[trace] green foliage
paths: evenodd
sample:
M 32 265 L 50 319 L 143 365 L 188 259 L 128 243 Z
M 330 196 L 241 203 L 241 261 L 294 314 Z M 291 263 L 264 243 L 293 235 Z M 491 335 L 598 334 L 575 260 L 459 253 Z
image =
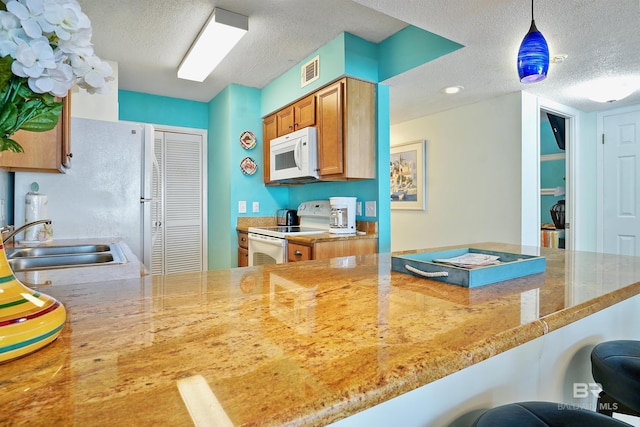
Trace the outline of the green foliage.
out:
M 10 137 L 20 129 L 32 132 L 44 132 L 52 129 L 57 125 L 62 107 L 62 102 L 57 102 L 51 94 L 41 94 L 33 92 L 28 86 L 27 79 L 13 75 L 11 71 L 11 65 L 13 58 L 7 56 L 0 59 L 0 151 L 23 152 L 22 147 Z

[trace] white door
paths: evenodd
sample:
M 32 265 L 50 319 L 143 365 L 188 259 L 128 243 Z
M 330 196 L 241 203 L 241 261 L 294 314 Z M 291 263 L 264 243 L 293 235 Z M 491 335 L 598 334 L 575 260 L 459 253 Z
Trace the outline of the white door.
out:
M 154 136 L 154 151 L 156 162 L 152 170 L 152 195 L 151 213 L 152 241 L 151 274 L 164 274 L 164 235 L 162 226 L 164 219 L 163 204 L 164 206 L 164 175 L 163 171 L 164 159 L 164 132 L 155 131 Z
M 206 250 L 204 182 L 204 143 L 202 135 L 165 131 L 156 131 L 156 156 L 160 165 L 159 179 L 152 190 L 161 197 L 161 202 L 153 205 L 152 220 L 156 222 L 160 230 L 155 242 L 153 254 L 152 274 L 167 274 L 181 272 L 206 270 Z
M 603 154 L 603 252 L 612 253 L 625 255 L 640 256 L 640 110 L 624 113 L 605 116 L 603 120 L 604 139 Z

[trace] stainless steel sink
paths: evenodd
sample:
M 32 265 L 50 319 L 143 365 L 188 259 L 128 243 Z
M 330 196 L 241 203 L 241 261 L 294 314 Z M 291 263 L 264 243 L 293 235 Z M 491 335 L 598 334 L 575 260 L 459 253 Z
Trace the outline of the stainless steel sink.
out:
M 8 252 L 8 258 L 13 258 L 36 257 L 56 255 L 68 255 L 86 253 L 97 253 L 110 251 L 110 245 L 74 245 L 72 246 L 48 246 L 38 247 L 18 248 L 14 248 Z
M 10 248 L 6 249 L 8 261 L 11 267 L 14 272 L 51 269 L 69 268 L 89 266 L 107 265 L 120 264 L 128 261 L 117 244 L 109 244 L 107 245 L 79 245 L 57 246 L 48 246 L 28 248 Z

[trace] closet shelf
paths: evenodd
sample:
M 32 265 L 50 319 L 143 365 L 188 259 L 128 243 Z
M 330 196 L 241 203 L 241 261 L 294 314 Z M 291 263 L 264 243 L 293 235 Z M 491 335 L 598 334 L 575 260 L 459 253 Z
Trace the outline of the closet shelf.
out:
M 541 188 L 540 191 L 540 195 L 543 196 L 561 196 L 565 195 L 565 187 L 557 187 L 553 188 Z
M 540 161 L 543 162 L 547 161 L 564 160 L 566 157 L 566 153 L 555 153 L 553 154 L 544 154 L 540 155 Z

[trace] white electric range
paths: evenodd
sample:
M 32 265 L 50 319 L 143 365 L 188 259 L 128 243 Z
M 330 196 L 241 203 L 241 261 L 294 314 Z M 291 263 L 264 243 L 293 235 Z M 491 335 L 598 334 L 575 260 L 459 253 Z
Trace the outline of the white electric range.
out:
M 287 242 L 286 237 L 293 235 L 304 235 L 325 233 L 329 231 L 329 218 L 331 211 L 330 205 L 328 200 L 315 200 L 301 203 L 298 207 L 297 213 L 299 220 L 299 225 L 295 226 L 278 225 L 274 226 L 256 227 L 249 227 L 248 232 L 249 246 L 249 266 L 258 265 L 283 263 L 287 261 Z

